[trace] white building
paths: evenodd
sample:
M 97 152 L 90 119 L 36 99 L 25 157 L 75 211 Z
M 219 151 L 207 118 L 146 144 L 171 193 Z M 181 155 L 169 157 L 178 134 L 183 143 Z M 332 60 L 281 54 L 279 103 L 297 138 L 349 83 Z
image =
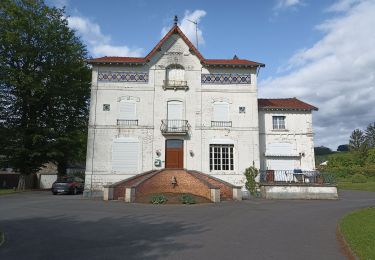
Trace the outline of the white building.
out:
M 234 57 L 233 59 L 205 59 L 175 24 L 172 28 L 147 56 L 142 58 L 124 57 L 105 57 L 88 60 L 92 67 L 92 82 L 86 170 L 86 189 L 99 190 L 104 186 L 152 169 L 173 168 L 184 168 L 203 172 L 240 186 L 244 185 L 244 169 L 252 165 L 261 169 L 314 169 L 314 161 L 312 122 L 312 111 L 317 109 L 296 99 L 257 99 L 257 72 L 264 64 Z

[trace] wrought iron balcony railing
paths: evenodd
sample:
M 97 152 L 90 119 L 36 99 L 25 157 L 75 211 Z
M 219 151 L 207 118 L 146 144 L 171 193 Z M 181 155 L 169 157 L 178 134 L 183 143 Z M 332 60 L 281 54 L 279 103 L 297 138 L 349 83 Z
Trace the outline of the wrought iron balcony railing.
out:
M 288 184 L 301 183 L 309 185 L 335 184 L 335 177 L 331 174 L 323 173 L 316 171 L 289 170 L 259 170 L 260 179 L 260 183 L 279 184 Z
M 166 120 L 162 120 L 161 128 L 161 132 L 164 134 L 177 134 L 184 135 L 188 133 L 190 129 L 190 126 L 187 120 L 172 120 L 164 119 Z
M 117 119 L 117 125 L 120 126 L 126 127 L 131 126 L 138 126 L 138 120 L 131 120 Z
M 188 90 L 189 88 L 187 84 L 187 81 L 171 80 L 164 80 L 163 83 L 163 89 L 165 90 L 170 89 L 177 90 L 179 89 Z
M 232 127 L 232 121 L 211 121 L 211 127 Z

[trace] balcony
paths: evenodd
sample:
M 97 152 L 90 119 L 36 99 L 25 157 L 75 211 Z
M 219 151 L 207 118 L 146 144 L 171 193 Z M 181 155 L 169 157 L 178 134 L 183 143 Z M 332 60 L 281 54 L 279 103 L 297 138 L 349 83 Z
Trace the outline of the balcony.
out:
M 138 126 L 138 120 L 130 120 L 118 119 L 117 121 L 117 125 L 123 127 Z
M 166 135 L 184 135 L 188 134 L 189 130 L 190 130 L 190 126 L 187 120 L 170 120 L 164 119 L 166 120 L 162 120 L 161 128 L 161 132 Z
M 232 121 L 211 121 L 211 127 L 232 127 Z
M 163 89 L 166 90 L 172 89 L 173 90 L 185 90 L 185 91 L 189 89 L 188 84 L 187 86 L 187 81 L 173 80 L 164 80 L 163 83 Z

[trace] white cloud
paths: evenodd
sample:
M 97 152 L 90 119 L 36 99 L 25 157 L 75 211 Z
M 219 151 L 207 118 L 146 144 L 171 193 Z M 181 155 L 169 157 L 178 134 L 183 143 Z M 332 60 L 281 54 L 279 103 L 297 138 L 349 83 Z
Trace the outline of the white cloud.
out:
M 374 17 L 375 9 L 375 1 L 367 0 L 356 4 L 352 3 L 349 7 L 338 7 L 339 1 L 329 8 L 343 13 L 338 17 L 325 21 L 317 27 L 324 32 L 324 36 L 311 47 L 300 50 L 293 56 L 285 66 L 290 68 L 286 75 L 261 81 L 259 85 L 260 97 L 279 97 L 296 96 L 319 107 L 319 111 L 314 113 L 314 123 L 316 135 L 315 140 L 316 145 L 327 145 L 335 149 L 340 144 L 348 142 L 349 134 L 356 128 L 363 128 L 375 120 L 375 32 L 375 21 Z
M 202 10 L 196 10 L 192 12 L 186 10 L 183 18 L 179 24 L 179 26 L 182 31 L 189 39 L 195 46 L 196 44 L 196 35 L 198 35 L 198 45 L 202 45 L 205 44 L 205 40 L 204 40 L 202 31 L 199 25 L 200 22 L 203 17 L 207 14 L 206 11 Z M 167 27 L 163 27 L 161 33 L 162 37 L 169 31 L 171 27 L 169 26 L 165 26 Z M 196 33 L 196 27 L 194 23 L 193 23 L 189 21 L 197 22 L 198 24 L 198 29 Z
M 78 34 L 87 45 L 89 51 L 91 55 L 95 57 L 104 56 L 141 56 L 143 50 L 139 48 L 131 48 L 124 45 L 120 46 L 116 46 L 111 44 L 111 36 L 102 33 L 99 25 L 85 17 L 79 16 L 72 16 L 67 18 L 69 27 L 77 32 Z
M 301 0 L 277 0 L 277 2 L 274 8 L 276 10 L 281 9 L 285 9 L 295 7 L 302 4 Z

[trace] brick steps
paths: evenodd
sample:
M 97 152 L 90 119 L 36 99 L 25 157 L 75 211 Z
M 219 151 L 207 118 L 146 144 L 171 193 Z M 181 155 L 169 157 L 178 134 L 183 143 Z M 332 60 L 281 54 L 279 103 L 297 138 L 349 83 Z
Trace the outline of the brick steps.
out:
M 135 202 L 139 199 L 150 194 L 161 193 L 188 193 L 209 199 L 214 202 L 218 202 L 222 200 L 242 200 L 241 188 L 211 176 L 198 171 L 192 171 L 184 169 L 163 169 L 145 172 L 111 185 L 105 186 L 104 195 L 104 200 L 121 200 L 123 199 L 128 202 Z

